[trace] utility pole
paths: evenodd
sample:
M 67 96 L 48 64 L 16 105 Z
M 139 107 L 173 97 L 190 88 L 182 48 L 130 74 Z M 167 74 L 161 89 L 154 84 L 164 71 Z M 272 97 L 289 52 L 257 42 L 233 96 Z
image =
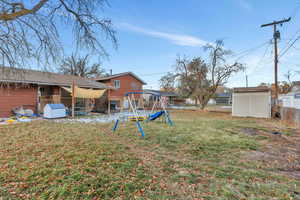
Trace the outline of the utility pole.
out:
M 246 75 L 246 86 L 248 89 L 248 75 Z
M 273 26 L 273 30 L 274 48 L 274 69 L 275 75 L 274 73 L 275 85 L 275 102 L 274 100 L 275 106 L 278 104 L 278 51 L 277 42 L 279 38 L 280 40 L 280 33 L 281 32 L 277 31 L 277 26 L 279 23 L 282 27 L 282 24 L 290 21 L 292 19 L 290 18 L 286 19 L 285 19 L 278 21 L 274 21 L 271 23 L 261 25 L 261 27 L 272 26 Z

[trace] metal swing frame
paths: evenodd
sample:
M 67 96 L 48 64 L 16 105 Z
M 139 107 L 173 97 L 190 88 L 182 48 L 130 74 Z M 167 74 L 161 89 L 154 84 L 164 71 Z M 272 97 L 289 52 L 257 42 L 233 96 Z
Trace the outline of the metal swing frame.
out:
M 140 121 L 145 121 L 143 120 L 149 121 L 150 116 L 154 113 L 154 111 L 158 104 L 160 104 L 162 109 L 163 109 L 163 113 L 165 117 L 165 122 L 166 122 L 171 126 L 173 126 L 173 123 L 166 108 L 165 103 L 162 102 L 163 98 L 161 95 L 154 94 L 150 92 L 129 92 L 125 94 L 125 96 L 128 101 L 130 110 L 132 110 L 133 114 L 133 115 L 130 119 L 130 121 L 135 121 L 138 129 L 141 135 L 139 136 L 143 137 L 146 135 L 145 134 L 141 125 Z M 152 105 L 151 113 L 147 118 L 147 120 L 139 115 L 138 110 L 137 112 L 137 107 L 134 96 L 136 94 L 150 94 L 156 96 L 154 97 L 158 97 L 154 103 L 153 107 Z M 117 119 L 112 130 L 112 131 L 116 131 L 117 130 L 120 119 Z M 129 96 L 131 95 L 132 97 Z M 145 112 L 145 107 L 144 110 Z

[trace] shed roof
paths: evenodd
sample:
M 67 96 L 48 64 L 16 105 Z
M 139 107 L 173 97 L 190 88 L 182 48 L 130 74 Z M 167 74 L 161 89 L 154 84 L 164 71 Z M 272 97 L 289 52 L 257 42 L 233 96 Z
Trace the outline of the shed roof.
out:
M 24 69 L 20 69 L 8 67 L 0 67 L 0 84 L 1 82 L 10 83 L 19 83 L 44 85 L 67 86 L 71 86 L 73 81 L 75 81 L 75 84 L 80 87 L 98 89 L 105 89 L 109 88 L 109 87 L 102 83 L 97 82 L 91 79 L 76 76 L 68 75 L 64 75 L 55 73 Z
M 271 90 L 270 88 L 266 87 L 240 87 L 238 88 L 234 88 L 234 93 L 250 93 L 254 92 L 252 93 L 257 92 L 270 92 Z
M 131 75 L 132 76 L 143 84 L 146 85 L 146 82 L 145 82 L 132 72 L 123 72 L 125 73 L 121 73 L 108 76 L 102 77 L 98 77 L 93 79 L 96 81 L 103 81 L 108 80 L 122 76 L 129 75 Z

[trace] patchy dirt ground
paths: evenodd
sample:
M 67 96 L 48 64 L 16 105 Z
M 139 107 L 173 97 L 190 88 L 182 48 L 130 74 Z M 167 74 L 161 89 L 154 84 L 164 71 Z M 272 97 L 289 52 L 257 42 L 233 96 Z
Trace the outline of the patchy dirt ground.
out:
M 299 129 L 293 128 L 285 128 L 284 125 L 279 128 L 273 126 L 269 127 L 269 131 L 265 129 L 263 130 L 255 128 L 242 128 L 239 130 L 235 130 L 241 132 L 247 135 L 256 136 L 260 136 L 268 138 L 268 140 L 263 142 L 262 148 L 256 151 L 252 151 L 245 153 L 244 158 L 263 162 L 265 165 L 266 169 L 270 168 L 275 168 L 281 173 L 295 178 L 300 179 L 300 133 Z M 273 123 L 265 123 L 270 125 Z

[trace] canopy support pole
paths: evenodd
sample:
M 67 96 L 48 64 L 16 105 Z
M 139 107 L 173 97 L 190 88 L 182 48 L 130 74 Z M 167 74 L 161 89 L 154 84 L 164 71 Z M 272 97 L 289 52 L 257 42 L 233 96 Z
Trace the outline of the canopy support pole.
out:
M 111 104 L 110 99 L 110 89 L 108 89 L 108 113 L 110 116 L 111 112 L 111 107 L 110 102 Z
M 73 79 L 72 84 L 72 118 L 76 117 L 75 116 L 75 100 L 76 102 L 75 95 L 75 82 Z

